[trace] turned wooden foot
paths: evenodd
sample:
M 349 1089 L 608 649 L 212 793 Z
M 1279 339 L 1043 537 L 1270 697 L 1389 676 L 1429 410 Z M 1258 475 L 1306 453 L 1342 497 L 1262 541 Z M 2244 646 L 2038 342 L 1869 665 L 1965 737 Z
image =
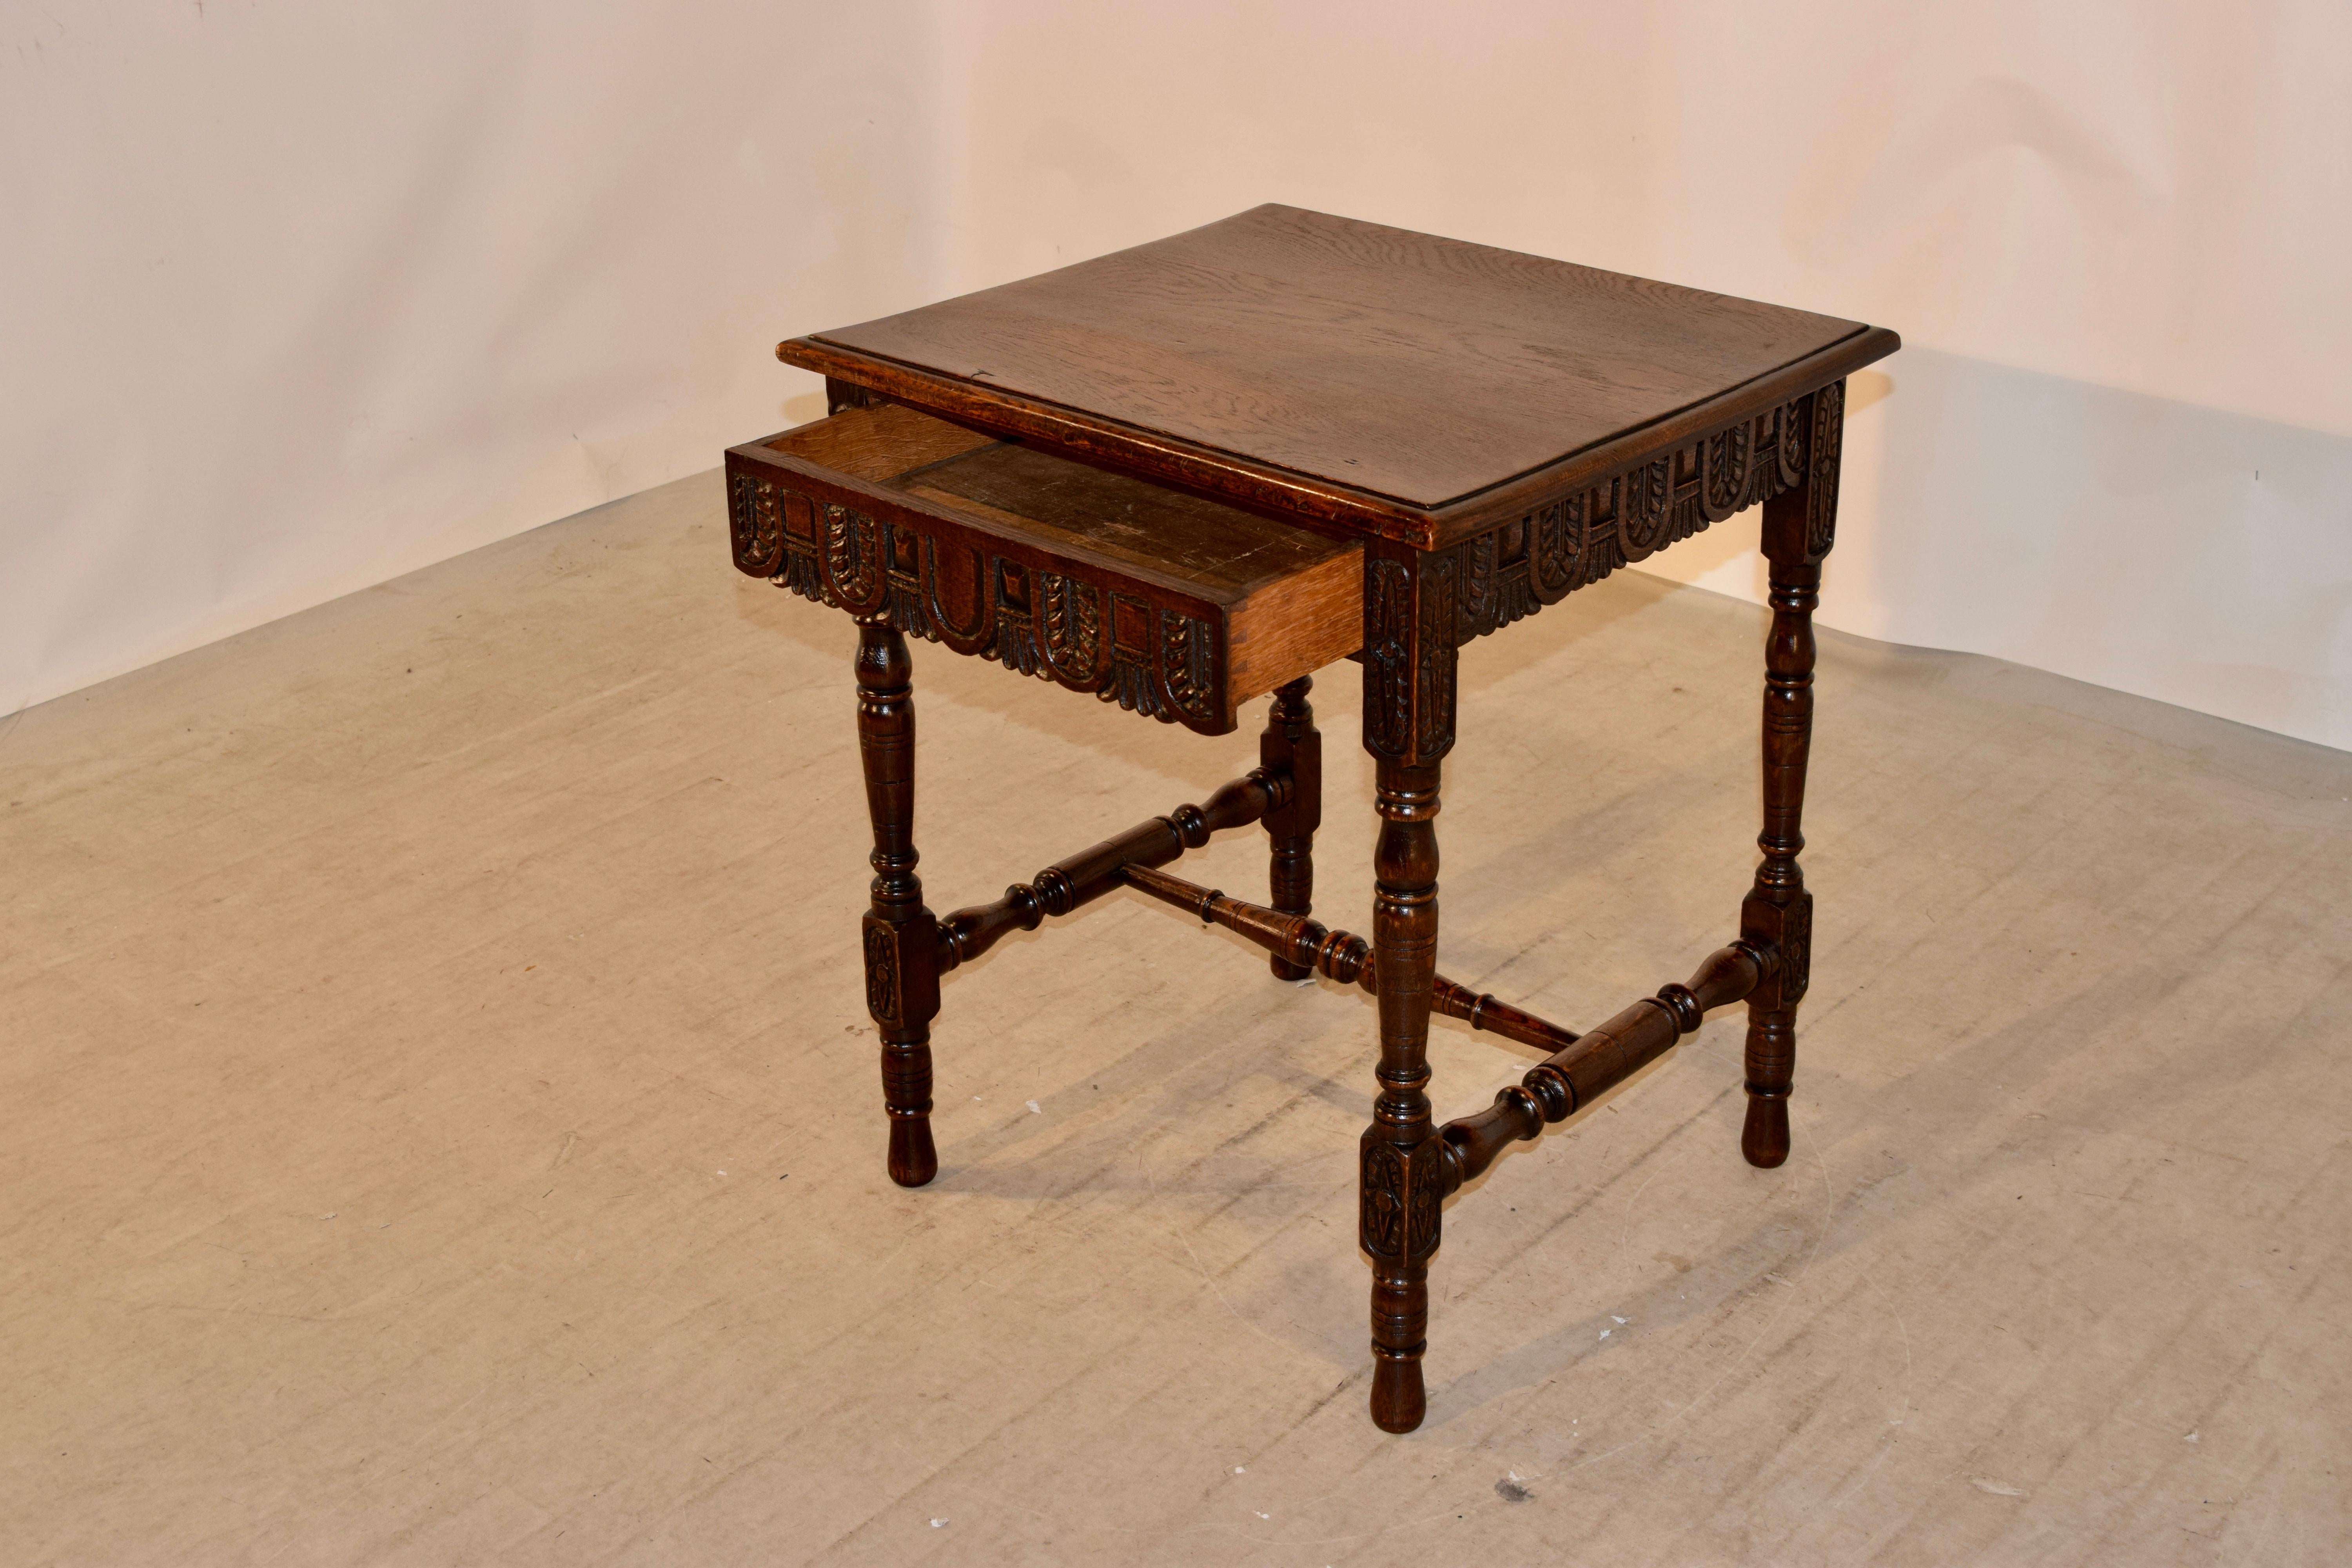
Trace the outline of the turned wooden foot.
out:
M 1788 1114 L 1789 1089 L 1759 1089 L 1751 1079 L 1748 1088 L 1748 1099 L 1741 1139 L 1741 1151 L 1748 1163 L 1760 1168 L 1776 1168 L 1784 1163 L 1790 1150 L 1790 1138 Z M 1750 1058 L 1756 1054 L 1751 1036 Z
M 1372 1300 L 1373 1375 L 1369 1409 L 1376 1426 L 1399 1435 L 1417 1429 L 1426 1412 L 1423 1366 L 1428 1320 L 1426 1261 L 1377 1268 Z
M 915 1047 L 920 1052 L 919 1073 L 924 1086 L 919 1100 L 902 1109 L 888 1088 L 892 1047 L 885 1046 L 886 1098 L 894 1100 L 889 1105 L 890 1125 L 887 1168 L 893 1182 L 901 1186 L 918 1187 L 928 1184 L 937 1174 L 938 1160 L 929 1120 L 931 1104 L 929 1090 L 929 1065 L 928 1046 Z
M 932 1109 L 932 1073 L 928 1027 L 939 1006 L 937 921 L 923 903 L 912 832 L 914 803 L 914 715 L 911 699 L 911 664 L 903 637 L 879 617 L 860 619 L 860 639 L 854 667 L 859 695 L 859 738 L 873 836 L 871 902 L 863 922 L 867 1006 L 881 1042 L 881 1068 L 889 1126 L 887 1173 L 901 1186 L 919 1186 L 933 1179 L 939 1165 L 928 1118 Z

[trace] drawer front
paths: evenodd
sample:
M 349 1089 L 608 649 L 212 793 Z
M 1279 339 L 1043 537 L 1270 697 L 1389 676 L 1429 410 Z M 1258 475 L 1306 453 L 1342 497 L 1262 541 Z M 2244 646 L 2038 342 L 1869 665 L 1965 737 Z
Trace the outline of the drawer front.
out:
M 739 570 L 858 617 L 882 616 L 901 632 L 987 658 L 1142 714 L 1209 734 L 1229 733 L 1236 727 L 1228 684 L 1229 608 L 1143 571 L 1075 549 L 1052 547 L 983 518 L 957 511 L 754 443 L 730 449 L 725 467 L 734 561 Z

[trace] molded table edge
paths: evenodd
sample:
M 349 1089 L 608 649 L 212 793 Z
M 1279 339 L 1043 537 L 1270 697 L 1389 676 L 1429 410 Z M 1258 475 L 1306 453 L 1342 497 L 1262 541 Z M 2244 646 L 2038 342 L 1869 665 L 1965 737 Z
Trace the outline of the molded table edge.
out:
M 1384 537 L 1424 550 L 1443 547 L 1642 461 L 1823 386 L 1897 351 L 1901 339 L 1888 329 L 1866 326 L 1830 345 L 1692 405 L 1434 508 L 1423 508 L 1076 408 L 975 384 L 929 369 L 806 337 L 779 342 L 775 353 L 786 363 L 854 384 L 985 432 L 1039 442 L 1076 458 L 1296 522 L 1318 522 L 1343 535 Z

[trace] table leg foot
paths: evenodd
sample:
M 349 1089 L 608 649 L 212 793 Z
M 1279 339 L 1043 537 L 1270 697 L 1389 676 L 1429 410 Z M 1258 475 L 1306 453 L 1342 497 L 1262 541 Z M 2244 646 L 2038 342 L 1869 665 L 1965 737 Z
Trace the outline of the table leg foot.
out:
M 938 1159 L 928 1116 L 892 1117 L 887 1164 L 891 1180 L 899 1186 L 913 1188 L 928 1184 L 937 1174 Z
M 1783 1165 L 1791 1148 L 1787 1092 L 1765 1095 L 1750 1089 L 1741 1139 L 1741 1151 L 1748 1163 L 1759 1168 L 1770 1169 Z
M 1384 1431 L 1400 1434 L 1414 1431 L 1423 1422 L 1426 1410 L 1423 1364 L 1428 1319 L 1426 1264 L 1396 1270 L 1384 1267 L 1377 1270 L 1372 1302 L 1374 1369 L 1369 1407 L 1375 1425 Z

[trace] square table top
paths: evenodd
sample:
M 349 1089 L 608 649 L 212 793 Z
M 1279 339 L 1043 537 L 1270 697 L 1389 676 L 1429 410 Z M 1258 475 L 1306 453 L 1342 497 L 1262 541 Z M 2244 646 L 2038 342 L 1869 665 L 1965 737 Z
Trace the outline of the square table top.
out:
M 1275 204 L 1187 232 L 993 289 L 780 344 L 780 358 L 981 427 L 1265 510 L 1433 547 L 1528 502 L 1825 384 L 1900 346 L 1894 333 L 1856 322 Z

